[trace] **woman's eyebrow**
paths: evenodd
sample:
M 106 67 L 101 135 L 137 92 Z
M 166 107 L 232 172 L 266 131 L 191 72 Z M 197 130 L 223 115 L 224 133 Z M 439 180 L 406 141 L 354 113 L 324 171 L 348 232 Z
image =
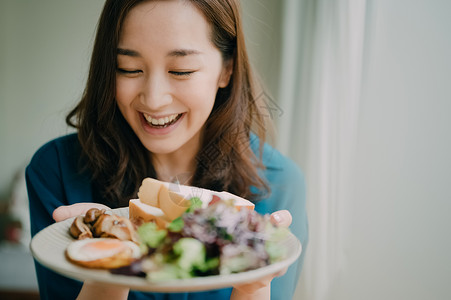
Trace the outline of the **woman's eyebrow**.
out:
M 140 53 L 136 51 L 128 49 L 117 48 L 117 54 L 120 55 L 124 55 L 134 57 L 141 57 Z
M 190 55 L 199 55 L 203 53 L 199 51 L 192 49 L 176 49 L 171 51 L 166 55 L 169 57 L 184 57 Z M 118 55 L 122 55 L 134 57 L 142 57 L 140 53 L 134 50 L 129 49 L 117 48 L 117 53 Z
M 190 55 L 198 55 L 203 53 L 199 51 L 192 49 L 176 49 L 171 51 L 166 55 L 169 57 L 184 57 Z

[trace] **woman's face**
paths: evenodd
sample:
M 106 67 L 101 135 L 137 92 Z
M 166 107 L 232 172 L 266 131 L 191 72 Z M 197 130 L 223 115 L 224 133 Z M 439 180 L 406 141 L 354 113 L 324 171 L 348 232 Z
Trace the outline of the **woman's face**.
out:
M 201 11 L 185 1 L 153 1 L 139 4 L 130 11 L 124 21 L 118 45 L 116 87 L 116 98 L 120 111 L 144 146 L 153 154 L 170 154 L 179 151 L 187 151 L 188 157 L 198 150 L 202 129 L 213 107 L 218 88 L 227 86 L 231 74 L 223 63 L 220 51 L 210 41 L 210 28 Z

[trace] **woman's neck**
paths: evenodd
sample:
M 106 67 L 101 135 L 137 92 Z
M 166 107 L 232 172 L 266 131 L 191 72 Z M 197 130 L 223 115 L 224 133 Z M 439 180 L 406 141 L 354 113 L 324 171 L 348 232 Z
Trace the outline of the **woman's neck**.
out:
M 154 166 L 158 180 L 175 183 L 179 183 L 185 185 L 190 185 L 195 172 L 195 168 L 188 165 L 183 166 L 183 163 L 175 163 L 179 160 L 168 159 L 167 161 L 165 157 L 154 161 Z M 163 162 L 166 161 L 166 163 Z
M 196 157 L 200 147 L 200 138 L 195 138 L 176 151 L 169 153 L 159 154 L 151 153 L 151 161 L 155 170 L 158 179 L 164 181 L 178 183 L 186 185 L 190 185 L 196 170 L 197 164 Z

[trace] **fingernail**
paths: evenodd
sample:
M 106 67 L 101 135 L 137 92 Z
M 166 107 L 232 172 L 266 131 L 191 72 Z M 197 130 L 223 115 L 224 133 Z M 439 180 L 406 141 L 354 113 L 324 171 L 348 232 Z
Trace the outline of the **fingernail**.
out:
M 281 216 L 277 213 L 273 214 L 273 216 L 274 220 L 278 223 L 280 223 L 282 220 Z

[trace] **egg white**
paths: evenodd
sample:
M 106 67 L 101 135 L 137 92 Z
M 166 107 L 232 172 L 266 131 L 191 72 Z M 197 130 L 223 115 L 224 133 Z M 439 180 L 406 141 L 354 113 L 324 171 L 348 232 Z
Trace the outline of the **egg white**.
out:
M 140 254 L 140 250 L 139 246 L 134 243 L 130 241 L 122 241 L 117 239 L 105 238 L 94 238 L 88 239 L 78 240 L 71 243 L 67 248 L 66 252 L 69 258 L 75 261 L 82 261 L 87 262 L 105 258 L 110 258 L 115 256 L 119 254 L 123 255 L 123 253 L 127 251 L 131 258 L 139 258 Z M 99 242 L 104 243 L 114 243 L 115 247 L 107 249 L 98 249 L 94 247 L 90 247 Z

